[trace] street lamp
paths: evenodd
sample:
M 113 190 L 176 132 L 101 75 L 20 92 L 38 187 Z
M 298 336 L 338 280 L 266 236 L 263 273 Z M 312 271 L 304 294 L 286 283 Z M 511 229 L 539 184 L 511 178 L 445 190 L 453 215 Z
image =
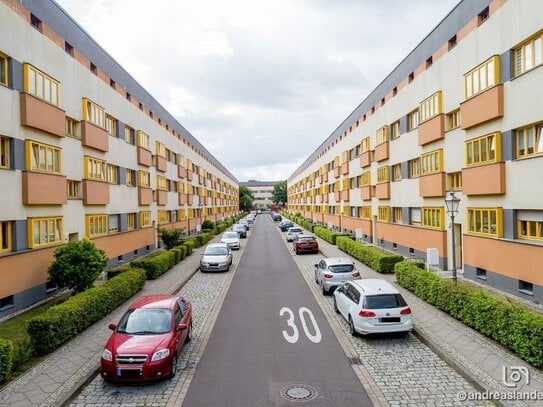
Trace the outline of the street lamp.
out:
M 457 280 L 456 259 L 455 246 L 455 236 L 454 219 L 458 212 L 458 207 L 460 202 L 460 198 L 455 195 L 454 191 L 449 191 L 448 195 L 445 199 L 445 203 L 447 212 L 451 219 L 452 239 L 452 263 L 453 267 L 452 274 L 453 281 L 456 282 Z

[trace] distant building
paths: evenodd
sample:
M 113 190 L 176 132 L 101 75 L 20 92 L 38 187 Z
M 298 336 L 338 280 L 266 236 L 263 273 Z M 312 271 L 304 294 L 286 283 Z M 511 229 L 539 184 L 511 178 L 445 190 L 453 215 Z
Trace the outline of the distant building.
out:
M 254 197 L 254 206 L 260 208 L 268 208 L 274 205 L 272 197 L 274 186 L 278 181 L 251 181 L 249 182 L 240 182 L 238 185 L 247 187 L 252 193 Z

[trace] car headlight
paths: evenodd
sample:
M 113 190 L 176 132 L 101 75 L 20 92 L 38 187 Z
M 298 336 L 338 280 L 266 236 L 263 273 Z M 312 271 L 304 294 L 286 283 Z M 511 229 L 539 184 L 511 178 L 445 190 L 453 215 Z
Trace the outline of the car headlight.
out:
M 209 264 L 204 262 L 199 263 L 202 264 L 200 265 L 206 267 L 209 266 Z
M 107 349 L 104 349 L 101 356 L 103 360 L 112 361 L 112 352 Z
M 151 361 L 156 361 L 161 360 L 169 356 L 170 352 L 170 350 L 168 349 L 161 349 L 153 354 Z

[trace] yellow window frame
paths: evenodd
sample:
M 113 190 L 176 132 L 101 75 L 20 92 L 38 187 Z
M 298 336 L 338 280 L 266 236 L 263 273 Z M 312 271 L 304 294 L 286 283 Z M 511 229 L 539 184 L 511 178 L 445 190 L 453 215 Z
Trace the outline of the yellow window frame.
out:
M 27 139 L 25 142 L 26 167 L 28 171 L 45 173 L 60 174 L 62 173 L 62 152 L 61 148 Z
M 543 32 L 541 32 L 524 41 L 514 48 L 513 59 L 514 57 L 514 77 L 518 76 L 540 65 L 543 61 Z M 539 61 L 535 58 L 539 55 Z M 529 65 L 527 63 L 530 58 Z M 530 50 L 528 55 L 528 50 Z
M 158 224 L 160 225 L 168 223 L 170 223 L 170 212 L 167 210 L 159 210 L 158 213 Z
M 166 146 L 158 141 L 156 141 L 155 145 L 156 151 L 156 155 L 161 156 L 159 157 L 167 158 Z
M 498 238 L 502 238 L 503 228 L 503 212 L 502 208 L 467 208 L 467 212 L 468 234 L 487 236 Z
M 52 105 L 59 107 L 60 105 L 60 82 L 55 79 L 54 78 L 28 63 L 23 63 L 23 87 L 25 92 L 34 96 Z
M 137 146 L 138 146 L 150 151 L 150 136 L 138 129 L 137 134 Z
M 386 143 L 388 140 L 388 126 L 384 126 L 382 127 L 376 131 L 376 145 L 380 145 Z
M 109 231 L 109 227 L 108 216 L 107 214 L 94 214 L 85 216 L 86 234 L 87 238 L 91 238 L 107 235 Z
M 443 230 L 445 225 L 444 208 L 442 207 L 422 207 L 422 211 L 421 215 L 422 219 L 422 226 L 428 228 L 434 229 Z
M 111 184 L 115 184 L 116 186 L 119 182 L 119 167 L 115 165 L 111 164 L 107 164 L 107 181 Z
M 377 183 L 382 183 L 389 182 L 390 180 L 390 167 L 388 166 L 382 166 L 384 167 L 379 167 L 377 170 Z
M 132 230 L 136 228 L 136 213 L 128 213 L 127 216 L 127 230 Z
M 367 171 L 361 174 L 361 185 L 363 186 L 367 186 L 371 185 L 371 171 Z
M 464 94 L 466 100 L 494 86 L 499 83 L 499 65 L 500 63 L 498 55 L 494 55 L 476 67 L 465 74 L 464 75 Z
M 420 159 L 421 165 L 421 175 L 427 175 L 442 172 L 443 168 L 443 149 L 439 149 L 426 153 L 422 154 Z
M 516 158 L 523 158 L 535 156 L 543 154 L 543 123 L 537 123 L 516 130 L 515 146 L 516 152 Z
M 38 218 L 28 218 L 28 244 L 30 248 L 40 247 L 59 243 L 63 242 L 63 217 L 42 217 Z M 35 234 L 37 231 L 37 237 Z
M 142 211 L 139 213 L 140 223 L 140 228 L 150 227 L 152 226 L 151 217 L 151 212 L 149 211 Z
M 489 134 L 465 141 L 465 161 L 466 167 L 472 167 L 501 161 L 501 132 L 495 132 Z
M 84 178 L 89 179 L 100 181 L 107 182 L 107 163 L 103 160 L 88 156 L 84 156 Z
M 12 222 L 8 221 L 0 221 L 0 253 L 8 252 L 12 250 Z
M 150 188 L 150 173 L 146 171 L 140 170 L 138 172 L 138 186 L 141 187 Z
M 96 103 L 91 100 L 87 98 L 83 98 L 82 102 L 83 120 L 87 121 L 103 129 L 106 129 L 106 125 L 105 122 L 106 118 L 106 114 L 105 109 Z
M 359 213 L 359 217 L 365 219 L 371 219 L 372 215 L 372 207 L 370 206 L 362 206 L 360 209 Z
M 419 124 L 437 115 L 442 113 L 442 91 L 438 91 L 422 101 L 419 106 Z
M 156 182 L 157 180 L 157 189 L 163 191 L 167 191 L 168 189 L 168 185 L 167 178 L 160 175 L 157 175 Z
M 543 220 L 518 220 L 517 222 L 518 238 L 521 239 L 543 241 Z
M 390 206 L 379 206 L 378 209 L 378 221 L 383 222 L 390 222 Z
M 105 129 L 111 136 L 116 137 L 117 135 L 117 119 L 116 119 L 112 116 L 106 113 L 105 118 Z
M 4 54 L 0 52 L 0 85 L 8 86 L 9 80 L 8 59 L 7 55 Z
M 9 169 L 10 167 L 10 153 L 11 145 L 10 138 L 2 136 L 0 136 L 0 168 Z

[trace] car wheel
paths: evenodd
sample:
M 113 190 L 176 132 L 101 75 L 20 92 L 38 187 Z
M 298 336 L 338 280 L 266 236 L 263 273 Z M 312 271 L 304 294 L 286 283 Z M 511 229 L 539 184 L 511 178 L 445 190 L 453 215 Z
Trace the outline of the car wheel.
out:
M 172 378 L 176 375 L 177 369 L 177 355 L 175 354 L 172 359 L 171 369 L 170 376 L 168 377 Z
M 319 279 L 318 281 L 317 273 L 315 273 L 315 283 L 318 284 L 319 284 Z
M 192 320 L 188 328 L 188 332 L 185 340 L 185 344 L 190 343 L 192 339 Z
M 357 336 L 356 330 L 355 330 L 353 321 L 351 316 L 349 315 L 348 321 L 349 325 L 349 333 L 353 336 Z
M 337 306 L 337 302 L 335 297 L 334 296 L 333 302 L 333 306 L 335 313 L 339 314 L 339 310 Z
M 322 292 L 323 295 L 327 295 L 329 292 L 330 291 L 326 290 L 324 284 L 321 284 Z

